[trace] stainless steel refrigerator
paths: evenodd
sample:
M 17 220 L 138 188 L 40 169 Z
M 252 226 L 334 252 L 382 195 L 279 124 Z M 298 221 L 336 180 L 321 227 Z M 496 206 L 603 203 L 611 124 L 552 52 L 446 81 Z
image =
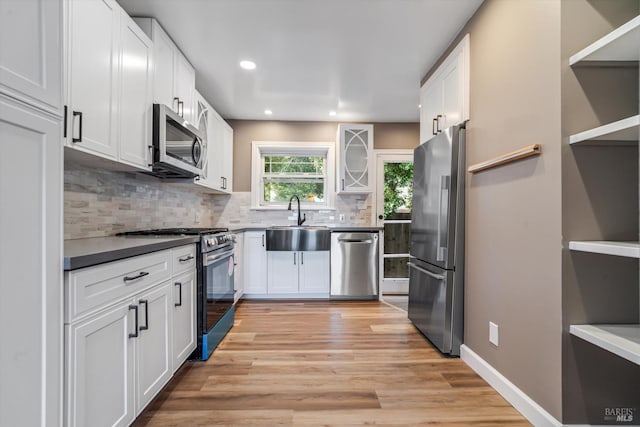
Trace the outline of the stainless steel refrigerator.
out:
M 466 132 L 464 124 L 449 128 L 414 149 L 414 171 L 410 257 L 408 318 L 442 353 L 459 356 L 463 333 L 464 250 L 465 158 L 465 140 Z

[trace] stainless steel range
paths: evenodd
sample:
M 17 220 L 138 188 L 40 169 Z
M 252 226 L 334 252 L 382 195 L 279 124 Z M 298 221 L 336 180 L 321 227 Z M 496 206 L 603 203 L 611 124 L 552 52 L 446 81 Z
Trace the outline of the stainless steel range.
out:
M 235 236 L 225 228 L 174 228 L 170 229 L 159 229 L 127 232 L 120 235 L 196 235 L 201 237 L 198 244 L 197 277 L 197 321 L 198 345 L 190 359 L 206 360 L 233 325 L 235 309 L 234 304 L 234 256 Z

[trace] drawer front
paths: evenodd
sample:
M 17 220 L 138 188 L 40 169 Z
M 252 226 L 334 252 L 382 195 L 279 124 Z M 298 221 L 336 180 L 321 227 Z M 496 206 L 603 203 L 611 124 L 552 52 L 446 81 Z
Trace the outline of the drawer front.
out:
M 70 323 L 79 318 L 89 314 L 123 298 L 129 297 L 140 291 L 171 278 L 171 250 L 166 250 L 136 257 L 69 272 L 65 285 L 66 302 L 65 307 L 65 322 Z
M 192 244 L 193 245 L 182 246 L 184 247 L 175 248 L 171 250 L 172 263 L 172 269 L 173 275 L 180 273 L 185 271 L 192 270 L 196 267 L 196 246 Z

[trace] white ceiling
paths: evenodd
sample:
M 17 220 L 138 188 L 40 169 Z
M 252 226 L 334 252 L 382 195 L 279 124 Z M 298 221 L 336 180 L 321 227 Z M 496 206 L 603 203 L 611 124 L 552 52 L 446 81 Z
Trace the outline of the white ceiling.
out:
M 174 40 L 197 70 L 196 87 L 223 117 L 233 119 L 390 122 L 418 122 L 419 81 L 479 6 L 483 0 L 118 0 L 131 16 L 154 16 Z M 252 71 L 240 69 L 239 61 L 250 58 L 258 67 Z M 265 116 L 264 109 L 273 110 L 273 116 Z M 338 113 L 335 117 L 328 116 L 331 109 Z

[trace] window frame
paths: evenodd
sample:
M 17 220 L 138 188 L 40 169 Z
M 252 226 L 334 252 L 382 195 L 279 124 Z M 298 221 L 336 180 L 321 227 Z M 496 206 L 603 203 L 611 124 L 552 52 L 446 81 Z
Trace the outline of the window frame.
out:
M 252 141 L 251 170 L 251 210 L 287 210 L 287 203 L 263 204 L 262 196 L 263 188 L 262 183 L 264 175 L 264 168 L 263 153 L 275 155 L 279 152 L 290 152 L 304 156 L 317 156 L 326 153 L 325 170 L 325 203 L 321 205 L 315 203 L 311 203 L 301 200 L 301 208 L 307 210 L 335 210 L 335 142 L 308 142 L 286 141 Z

